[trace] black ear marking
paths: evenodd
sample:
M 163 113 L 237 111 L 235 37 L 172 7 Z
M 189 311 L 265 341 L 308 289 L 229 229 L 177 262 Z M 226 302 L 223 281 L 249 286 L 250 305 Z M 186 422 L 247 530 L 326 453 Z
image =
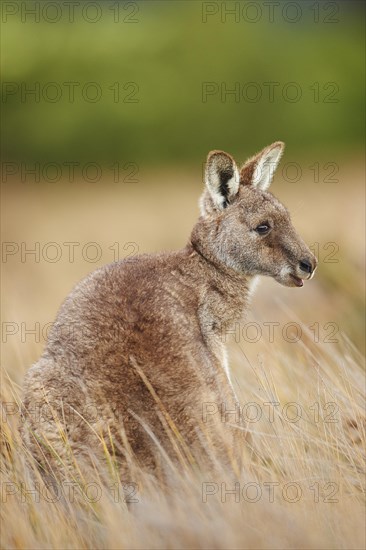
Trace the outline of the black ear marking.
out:
M 233 158 L 228 154 L 222 151 L 214 150 L 209 153 L 207 159 L 205 171 L 205 182 L 216 210 L 221 210 L 226 208 L 232 201 L 238 193 L 239 189 L 239 172 L 236 164 Z
M 234 175 L 234 171 L 232 167 L 228 167 L 226 168 L 220 172 L 219 176 L 220 180 L 219 189 L 220 193 L 224 199 L 222 206 L 224 208 L 225 208 L 229 205 L 229 201 L 228 199 L 230 191 L 229 189 L 228 182 Z

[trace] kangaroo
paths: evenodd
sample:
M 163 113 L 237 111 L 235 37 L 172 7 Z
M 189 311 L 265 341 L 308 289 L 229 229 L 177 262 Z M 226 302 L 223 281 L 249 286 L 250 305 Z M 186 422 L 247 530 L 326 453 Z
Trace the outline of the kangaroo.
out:
M 102 455 L 106 447 L 122 466 L 132 460 L 152 473 L 163 466 L 164 460 L 194 462 L 217 447 L 225 454 L 233 447 L 239 431 L 229 428 L 223 437 L 223 422 L 206 423 L 202 413 L 206 404 L 223 403 L 227 410 L 234 410 L 237 400 L 230 378 L 221 327 L 229 327 L 245 313 L 253 282 L 258 275 L 265 275 L 288 287 L 302 287 L 304 279 L 311 279 L 318 261 L 293 228 L 288 210 L 267 190 L 283 151 L 284 143 L 275 142 L 247 161 L 240 171 L 231 155 L 216 150 L 209 153 L 205 170 L 205 189 L 200 200 L 200 216 L 192 231 L 188 244 L 182 250 L 154 255 L 142 255 L 107 265 L 91 273 L 74 288 L 62 305 L 50 332 L 45 350 L 38 362 L 26 374 L 22 430 L 24 441 L 42 468 L 64 465 L 70 460 L 70 449 L 75 457 L 91 459 Z

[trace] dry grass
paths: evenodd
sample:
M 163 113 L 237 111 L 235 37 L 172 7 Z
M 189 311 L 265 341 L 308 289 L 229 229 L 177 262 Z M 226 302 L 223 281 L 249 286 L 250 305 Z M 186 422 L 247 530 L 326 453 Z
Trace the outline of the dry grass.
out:
M 21 443 L 18 432 L 22 377 L 26 369 L 39 355 L 44 341 L 24 331 L 39 322 L 41 328 L 53 318 L 58 305 L 74 282 L 96 266 L 113 260 L 113 252 L 107 248 L 118 240 L 122 249 L 124 242 L 137 242 L 140 252 L 181 246 L 194 222 L 197 189 L 176 180 L 174 190 L 155 181 L 153 175 L 145 181 L 144 190 L 111 186 L 89 188 L 84 185 L 66 189 L 11 186 L 3 190 L 11 215 L 4 214 L 4 241 L 35 243 L 79 241 L 100 243 L 104 254 L 97 264 L 88 264 L 78 253 L 71 264 L 65 256 L 57 263 L 22 261 L 16 255 L 3 264 L 5 278 L 2 322 L 13 323 L 3 328 L 2 423 L 1 443 L 2 503 L 1 547 L 8 548 L 361 548 L 365 546 L 364 494 L 365 488 L 365 383 L 362 350 L 363 339 L 360 297 L 362 293 L 362 189 L 358 184 L 360 172 L 350 172 L 354 183 L 347 191 L 340 185 L 330 190 L 309 183 L 305 197 L 298 188 L 275 187 L 275 192 L 293 210 L 295 223 L 308 242 L 337 242 L 340 251 L 336 265 L 321 261 L 317 278 L 300 291 L 281 288 L 266 280 L 258 288 L 248 320 L 237 327 L 230 345 L 232 369 L 244 418 L 250 418 L 251 446 L 243 450 L 244 465 L 240 473 L 217 466 L 217 473 L 199 471 L 191 465 L 171 471 L 167 487 L 131 466 L 131 481 L 137 483 L 135 504 L 124 502 L 134 487 L 123 486 L 111 470 L 108 475 L 96 469 L 83 484 L 79 479 L 73 503 L 70 489 L 63 487 L 65 498 L 54 502 L 36 473 L 36 486 L 28 473 L 36 468 Z M 334 213 L 352 211 L 352 225 Z M 327 197 L 329 209 L 313 208 Z M 278 323 L 271 338 L 267 321 Z M 225 489 L 237 492 L 225 495 Z
M 30 460 L 32 469 L 37 470 L 19 440 L 17 430 L 18 414 L 5 415 L 3 426 L 2 491 L 2 546 L 8 548 L 364 548 L 364 464 L 365 425 L 363 386 L 363 373 L 359 365 L 359 356 L 348 342 L 341 346 L 326 348 L 322 345 L 300 345 L 295 354 L 274 356 L 253 367 L 244 361 L 238 381 L 243 416 L 254 419 L 249 425 L 252 434 L 251 453 L 247 449 L 244 467 L 237 477 L 230 471 L 198 473 L 193 466 L 171 471 L 168 486 L 163 488 L 158 482 L 132 469 L 130 481 L 135 485 L 121 485 L 111 473 L 107 479 L 103 472 L 94 471 L 83 481 L 59 486 L 57 496 L 48 492 L 38 474 L 34 485 L 25 469 L 25 459 Z M 18 388 L 5 382 L 3 399 L 5 403 L 18 402 Z M 138 499 L 128 507 L 124 500 Z M 260 411 L 261 420 L 253 421 Z

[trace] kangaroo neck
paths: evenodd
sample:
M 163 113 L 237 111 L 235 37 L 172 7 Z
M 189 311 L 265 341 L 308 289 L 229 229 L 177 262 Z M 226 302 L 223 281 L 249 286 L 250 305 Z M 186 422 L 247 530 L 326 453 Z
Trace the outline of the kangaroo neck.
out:
M 224 323 L 229 323 L 241 318 L 247 305 L 250 294 L 251 282 L 254 277 L 239 273 L 219 261 L 215 261 L 210 255 L 206 255 L 197 242 L 191 240 L 188 246 L 196 257 L 203 282 L 204 292 L 204 300 L 207 308 L 213 317 Z

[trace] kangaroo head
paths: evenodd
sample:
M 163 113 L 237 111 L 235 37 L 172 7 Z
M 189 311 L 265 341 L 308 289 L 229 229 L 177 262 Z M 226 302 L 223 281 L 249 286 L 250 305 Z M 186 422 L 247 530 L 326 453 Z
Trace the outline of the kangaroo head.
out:
M 267 191 L 285 146 L 282 142 L 275 142 L 247 161 L 240 171 L 231 155 L 221 151 L 213 151 L 208 154 L 205 172 L 206 188 L 200 200 L 201 216 L 192 233 L 192 244 L 201 254 L 213 263 L 231 268 L 240 273 L 247 275 L 264 275 L 272 277 L 285 286 L 303 286 L 303 279 L 311 279 L 317 264 L 317 260 L 293 227 L 288 210 L 272 194 Z

